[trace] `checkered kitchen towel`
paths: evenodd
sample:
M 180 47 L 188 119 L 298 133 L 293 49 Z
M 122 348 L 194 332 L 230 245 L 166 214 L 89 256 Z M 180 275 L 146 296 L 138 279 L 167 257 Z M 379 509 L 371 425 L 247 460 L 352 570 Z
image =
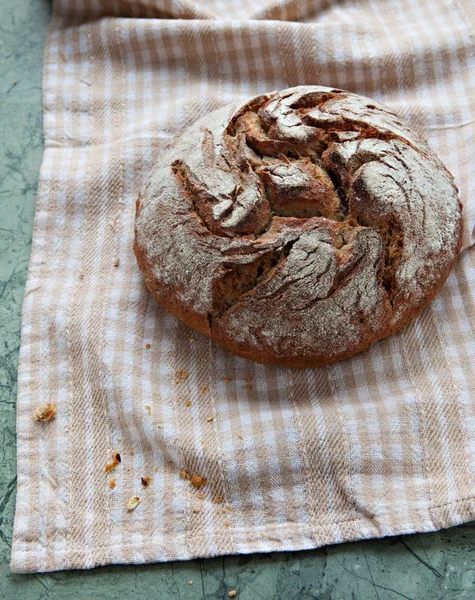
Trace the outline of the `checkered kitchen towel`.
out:
M 369 0 L 333 2 L 326 0 L 57 0 L 45 56 L 44 87 L 45 151 L 40 180 L 32 256 L 24 300 L 18 398 L 18 489 L 12 563 L 15 572 L 47 571 L 115 563 L 141 563 L 222 554 L 312 548 L 331 543 L 443 528 L 475 518 L 475 212 L 474 39 L 469 27 L 475 20 L 472 0 Z M 147 294 L 132 251 L 134 205 L 137 194 L 164 145 L 177 133 L 212 109 L 259 93 L 300 84 L 318 84 L 346 89 L 382 100 L 423 134 L 455 176 L 465 208 L 464 249 L 444 289 L 423 315 L 401 333 L 350 359 L 326 368 L 300 371 L 259 365 L 230 355 L 165 312 Z M 35 408 L 48 402 L 57 403 L 57 418 L 43 424 L 32 419 Z M 206 478 L 208 483 L 196 489 L 180 470 Z M 110 473 L 103 473 L 117 451 L 122 460 Z M 127 511 L 127 500 L 136 495 L 141 499 L 134 511 Z M 146 488 L 140 478 L 151 478 Z

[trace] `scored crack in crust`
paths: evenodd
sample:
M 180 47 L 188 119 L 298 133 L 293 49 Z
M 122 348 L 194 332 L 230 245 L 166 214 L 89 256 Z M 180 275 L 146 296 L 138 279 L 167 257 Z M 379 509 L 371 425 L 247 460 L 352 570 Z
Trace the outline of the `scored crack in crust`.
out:
M 233 353 L 258 362 L 300 368 L 324 365 L 347 357 L 392 334 L 415 318 L 443 286 L 461 246 L 461 206 L 452 176 L 425 143 L 385 107 L 372 100 L 342 90 L 313 86 L 302 86 L 255 97 L 240 106 L 229 106 L 211 113 L 186 130 L 165 150 L 137 201 L 134 250 L 147 287 L 159 303 L 191 327 L 208 336 Z

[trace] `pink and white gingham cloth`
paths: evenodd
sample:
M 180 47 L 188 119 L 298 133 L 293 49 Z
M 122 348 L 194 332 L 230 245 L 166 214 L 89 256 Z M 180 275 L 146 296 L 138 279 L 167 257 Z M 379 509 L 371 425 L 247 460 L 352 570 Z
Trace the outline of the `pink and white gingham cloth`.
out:
M 32 255 L 23 309 L 18 406 L 18 488 L 12 561 L 14 572 L 48 571 L 116 563 L 140 563 L 223 554 L 312 548 L 331 543 L 443 528 L 475 518 L 475 176 L 475 115 L 474 6 L 470 0 L 364 0 L 334 3 L 323 0 L 57 0 L 45 55 L 44 86 L 45 151 L 40 180 Z M 315 84 L 343 88 L 381 100 L 423 134 L 454 175 L 465 207 L 464 249 L 445 287 L 428 309 L 403 332 L 346 361 L 325 368 L 299 371 L 255 364 L 225 352 L 208 339 L 193 332 L 155 303 L 146 291 L 132 251 L 135 198 L 163 147 L 172 137 L 211 109 L 264 92 L 300 84 Z M 48 402 L 57 404 L 57 417 L 46 424 L 33 420 L 34 409 Z M 180 469 L 206 477 L 207 483 L 198 489 L 179 476 Z M 103 473 L 117 451 L 122 460 L 110 473 Z M 126 501 L 136 494 L 141 501 L 131 512 Z M 144 489 L 141 477 L 151 481 Z

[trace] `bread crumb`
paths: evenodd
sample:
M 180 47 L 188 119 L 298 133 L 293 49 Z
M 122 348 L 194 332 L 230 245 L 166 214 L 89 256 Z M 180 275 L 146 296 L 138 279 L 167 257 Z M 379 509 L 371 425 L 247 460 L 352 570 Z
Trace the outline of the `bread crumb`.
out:
M 141 482 L 143 487 L 147 487 L 149 485 L 150 481 L 150 477 L 141 477 Z
M 205 394 L 208 390 L 208 385 L 207 387 L 206 385 L 202 387 L 202 393 Z
M 213 422 L 214 418 L 213 416 L 210 416 L 207 418 L 207 422 Z
M 133 496 L 128 500 L 127 505 L 127 510 L 130 511 L 134 510 L 138 505 L 140 501 L 140 498 L 137 496 Z
M 228 511 L 232 511 L 233 510 L 231 506 L 227 505 L 229 506 L 226 507 Z
M 116 258 L 114 262 L 114 267 L 117 267 L 115 268 L 119 267 L 120 263 L 120 258 Z
M 150 405 L 145 405 L 145 408 L 150 415 L 151 415 L 151 409 Z
M 179 475 L 181 479 L 190 480 L 191 478 L 188 472 L 184 469 L 180 469 L 179 471 Z
M 161 424 L 157 424 L 157 427 L 158 429 L 162 429 L 163 425 Z
M 252 380 L 252 378 L 250 377 L 245 377 L 244 380 L 246 383 L 250 383 Z
M 219 503 L 221 502 L 221 498 L 220 496 L 216 496 L 214 500 L 216 502 L 214 503 Z
M 228 597 L 233 598 L 231 597 L 235 597 L 237 593 L 236 590 L 230 590 L 228 593 Z
M 206 496 L 202 493 L 198 493 L 197 496 L 198 499 L 203 500 L 205 497 Z
M 223 382 L 228 383 L 232 380 L 232 379 L 228 377 L 224 377 L 226 378 L 223 378 Z
M 237 437 L 241 440 L 243 440 L 243 438 L 242 434 L 238 434 L 238 436 Z
M 189 584 L 187 585 L 193 585 L 193 580 L 189 580 L 187 583 Z
M 194 487 L 198 488 L 203 485 L 205 485 L 207 481 L 206 478 L 204 478 L 196 474 L 194 474 L 191 478 L 191 482 Z
M 227 527 L 230 527 L 231 523 L 228 521 L 227 521 L 223 524 Z
M 155 472 L 158 472 L 159 469 L 158 466 L 155 466 L 154 469 Z
M 178 384 L 183 382 L 188 379 L 189 374 L 186 370 L 178 369 L 175 374 L 176 378 L 175 379 L 175 383 Z
M 201 511 L 202 510 L 198 507 L 194 507 L 193 509 L 193 513 L 196 514 L 200 513 Z
M 195 339 L 192 337 L 190 337 L 189 340 L 191 343 L 195 342 Z
M 186 403 L 186 406 L 189 407 L 193 404 L 192 403 L 189 399 Z
M 117 465 L 121 463 L 121 457 L 119 453 L 114 453 L 112 462 L 107 464 L 106 465 L 104 473 L 105 472 L 106 473 L 110 471 L 116 467 Z
M 34 420 L 40 422 L 46 422 L 51 420 L 55 418 L 57 410 L 56 409 L 57 406 L 56 403 L 48 403 L 34 410 Z
M 116 480 L 115 478 L 111 478 L 109 482 L 109 485 L 110 489 L 114 489 L 116 485 Z
M 145 349 L 150 349 L 151 348 L 151 344 L 149 343 L 147 343 L 145 347 L 147 348 Z
M 242 388 L 249 391 L 252 390 L 252 385 L 250 384 L 245 384 L 247 385 L 243 385 Z
M 198 475 L 199 474 L 193 474 L 191 477 L 190 474 L 184 469 L 180 469 L 179 474 L 180 478 L 186 480 L 190 481 L 194 487 L 198 488 L 203 485 L 207 484 L 207 479 Z
M 207 450 L 207 446 L 205 445 L 203 445 L 202 448 L 203 452 L 205 450 Z

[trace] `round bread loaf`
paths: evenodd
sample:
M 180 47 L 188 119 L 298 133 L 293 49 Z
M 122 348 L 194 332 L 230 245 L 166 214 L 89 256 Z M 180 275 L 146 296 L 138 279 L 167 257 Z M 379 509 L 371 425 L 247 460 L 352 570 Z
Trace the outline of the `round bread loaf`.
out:
M 192 328 L 212 338 L 224 348 L 240 356 L 259 362 L 298 368 L 321 366 L 347 357 L 392 334 L 414 319 L 442 287 L 461 247 L 461 207 L 452 176 L 426 144 L 388 109 L 372 100 L 342 90 L 313 86 L 301 86 L 252 98 L 243 104 L 228 106 L 206 116 L 185 131 L 161 155 L 137 202 L 134 250 L 147 287 L 159 303 Z

